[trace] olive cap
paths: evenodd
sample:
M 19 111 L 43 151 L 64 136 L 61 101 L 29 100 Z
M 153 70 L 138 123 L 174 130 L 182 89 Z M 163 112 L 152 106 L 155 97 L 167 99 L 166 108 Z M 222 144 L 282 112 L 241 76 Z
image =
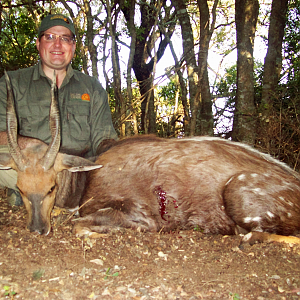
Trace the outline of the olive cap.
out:
M 57 26 L 63 26 L 69 29 L 73 34 L 75 37 L 75 29 L 73 24 L 70 18 L 61 14 L 51 14 L 47 16 L 42 20 L 42 21 L 38 31 L 38 37 L 40 38 L 43 32 L 47 30 L 52 27 Z

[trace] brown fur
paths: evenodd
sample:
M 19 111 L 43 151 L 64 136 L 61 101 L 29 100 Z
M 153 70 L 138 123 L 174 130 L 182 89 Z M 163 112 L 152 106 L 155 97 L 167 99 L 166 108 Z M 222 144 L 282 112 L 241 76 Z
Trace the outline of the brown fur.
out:
M 80 211 L 81 217 L 75 227 L 75 232 L 79 232 L 81 226 L 93 231 L 102 232 L 121 227 L 138 228 L 152 231 L 196 228 L 205 233 L 234 234 L 242 230 L 274 233 L 286 235 L 300 232 L 300 182 L 299 175 L 285 165 L 264 154 L 244 145 L 217 138 L 199 138 L 179 140 L 175 139 L 169 140 L 143 136 L 142 138 L 131 138 L 122 140 L 98 158 L 97 163 L 103 165 L 103 168 L 89 173 L 86 192 L 80 204 L 85 204 Z

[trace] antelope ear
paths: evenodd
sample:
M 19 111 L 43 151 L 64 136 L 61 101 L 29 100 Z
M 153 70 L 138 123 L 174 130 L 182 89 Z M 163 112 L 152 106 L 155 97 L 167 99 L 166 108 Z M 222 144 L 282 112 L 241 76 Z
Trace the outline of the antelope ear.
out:
M 15 164 L 10 154 L 8 153 L 0 153 L 0 169 L 2 170 L 13 169 L 11 168 L 15 169 Z
M 65 169 L 66 169 L 71 172 L 77 172 L 88 171 L 96 169 L 103 167 L 102 165 L 98 165 L 92 162 L 87 159 L 77 156 L 59 153 L 58 154 L 55 163 L 54 168 L 55 168 L 57 172 L 59 172 Z

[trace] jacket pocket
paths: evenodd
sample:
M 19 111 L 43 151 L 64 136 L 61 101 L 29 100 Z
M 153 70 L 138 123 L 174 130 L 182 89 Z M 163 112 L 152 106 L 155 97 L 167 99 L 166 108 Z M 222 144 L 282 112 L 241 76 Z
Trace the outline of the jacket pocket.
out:
M 19 129 L 19 134 L 32 137 L 48 142 L 51 140 L 51 135 L 49 127 L 49 110 L 50 108 L 49 101 L 40 101 L 37 103 L 31 103 L 30 106 L 26 105 L 21 105 L 18 107 Z
M 80 141 L 89 141 L 90 137 L 90 127 L 89 122 L 90 106 L 89 104 L 81 103 L 79 105 L 78 101 L 77 103 L 69 103 L 67 106 L 67 117 L 69 128 L 70 134 L 73 139 Z

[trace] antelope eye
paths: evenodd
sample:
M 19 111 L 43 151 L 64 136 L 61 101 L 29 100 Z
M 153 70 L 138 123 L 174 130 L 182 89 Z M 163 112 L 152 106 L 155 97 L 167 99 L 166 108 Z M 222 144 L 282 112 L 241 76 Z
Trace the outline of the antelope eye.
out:
M 48 193 L 49 194 L 50 194 L 54 191 L 55 187 L 55 185 L 51 187 Z

